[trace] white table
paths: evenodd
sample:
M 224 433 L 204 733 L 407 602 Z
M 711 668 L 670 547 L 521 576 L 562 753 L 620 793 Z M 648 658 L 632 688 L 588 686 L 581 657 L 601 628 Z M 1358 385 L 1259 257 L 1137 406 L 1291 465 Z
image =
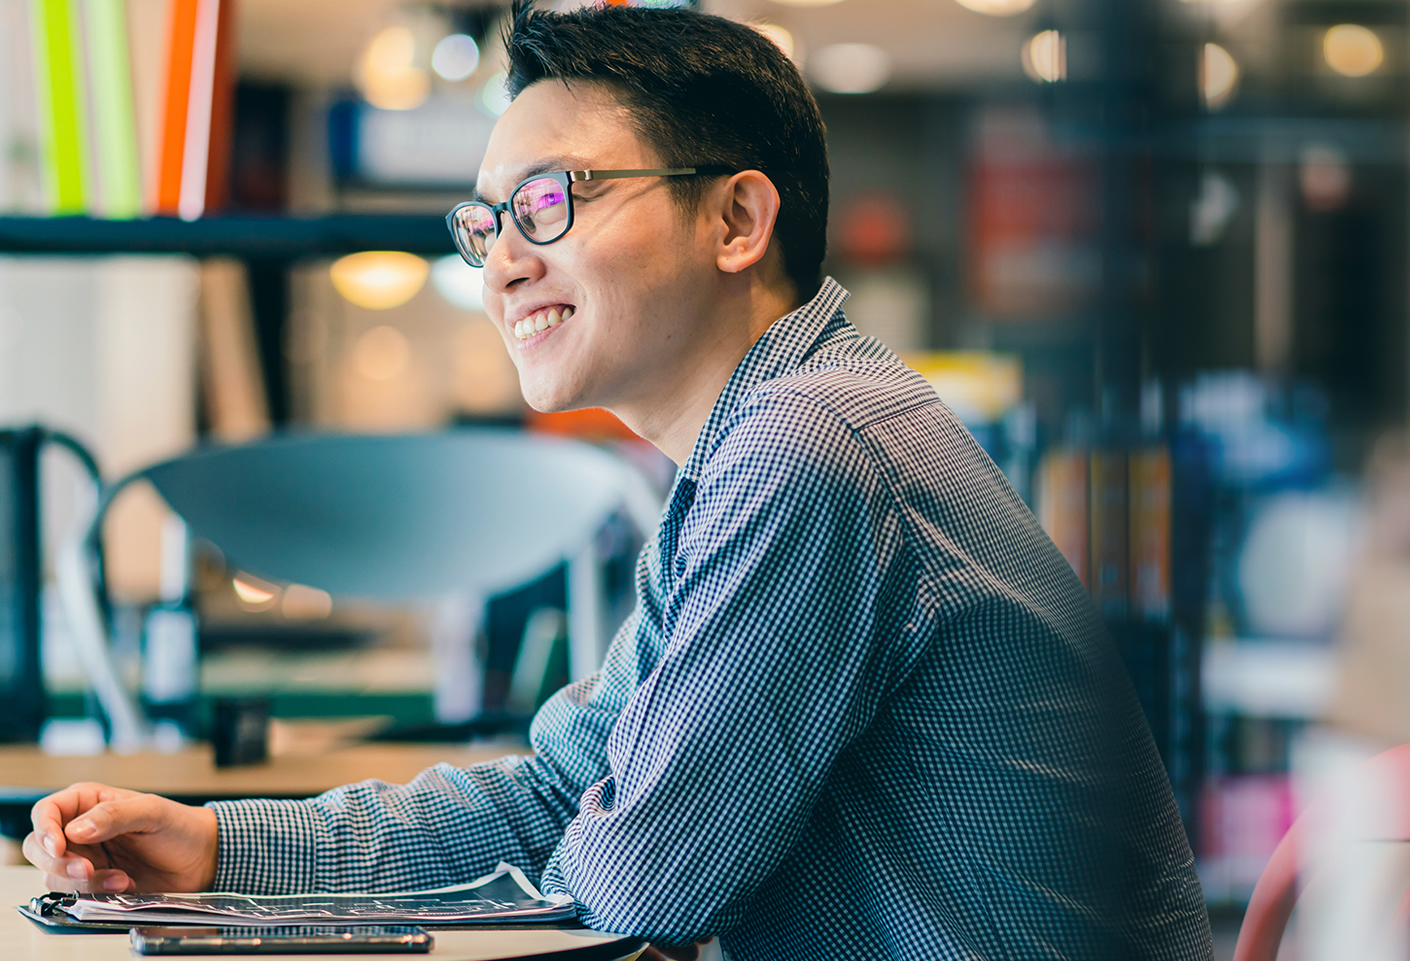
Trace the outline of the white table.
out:
M 638 940 L 581 929 L 544 928 L 529 929 L 433 931 L 435 945 L 429 957 L 443 961 L 493 961 L 497 959 L 525 959 L 546 955 L 565 961 L 625 961 L 638 954 Z M 0 867 L 0 956 L 6 961 L 133 961 L 126 934 L 54 934 L 45 931 L 15 910 L 16 906 L 45 891 L 38 870 L 26 867 Z M 262 955 L 258 958 L 282 958 L 293 961 L 321 958 L 330 961 L 367 961 L 375 957 L 404 958 L 427 957 L 419 955 L 362 955 Z

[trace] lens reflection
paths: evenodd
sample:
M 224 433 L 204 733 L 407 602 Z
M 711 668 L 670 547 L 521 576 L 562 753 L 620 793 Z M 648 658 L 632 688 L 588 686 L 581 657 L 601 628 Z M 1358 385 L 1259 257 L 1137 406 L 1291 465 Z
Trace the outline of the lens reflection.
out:
M 528 238 L 538 243 L 545 243 L 560 237 L 567 230 L 568 221 L 567 197 L 565 189 L 556 179 L 542 178 L 525 183 L 515 192 L 512 203 L 515 220 Z
M 494 215 L 488 207 L 476 204 L 462 207 L 458 210 L 454 219 L 455 239 L 458 247 L 467 260 L 476 266 L 483 266 L 486 257 L 495 240 L 495 230 Z

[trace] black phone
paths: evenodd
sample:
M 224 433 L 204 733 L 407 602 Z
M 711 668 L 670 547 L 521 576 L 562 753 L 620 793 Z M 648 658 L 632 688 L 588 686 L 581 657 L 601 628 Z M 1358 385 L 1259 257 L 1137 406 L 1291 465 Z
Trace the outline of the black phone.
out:
M 433 945 L 433 938 L 421 928 L 410 926 L 362 926 L 201 927 L 137 927 L 130 930 L 132 949 L 139 955 L 318 954 L 379 953 L 428 953 Z

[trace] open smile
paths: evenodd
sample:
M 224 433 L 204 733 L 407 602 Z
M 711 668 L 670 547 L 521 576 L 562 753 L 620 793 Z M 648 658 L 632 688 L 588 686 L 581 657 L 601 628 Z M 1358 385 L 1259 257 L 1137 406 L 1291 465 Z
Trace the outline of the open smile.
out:
M 545 331 L 556 327 L 571 318 L 576 310 L 570 305 L 556 305 L 542 308 L 516 322 L 513 326 L 514 335 L 521 343 L 525 343 Z

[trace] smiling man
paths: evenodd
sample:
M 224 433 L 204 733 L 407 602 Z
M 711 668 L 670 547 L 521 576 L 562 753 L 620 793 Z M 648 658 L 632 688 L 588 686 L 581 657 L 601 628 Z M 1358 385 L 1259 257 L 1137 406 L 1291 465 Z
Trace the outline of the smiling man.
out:
M 1124 674 L 1079 581 L 997 469 L 921 378 L 846 322 L 843 289 L 821 276 L 828 189 L 824 134 L 817 107 L 791 62 L 753 29 L 693 12 L 607 8 L 554 16 L 518 9 L 509 45 L 514 101 L 495 129 L 472 200 L 448 217 L 462 255 L 485 271 L 486 301 L 536 409 L 606 406 L 681 465 L 659 529 L 638 564 L 638 607 L 614 640 L 600 674 L 558 692 L 533 722 L 534 754 L 461 770 L 439 765 L 404 787 L 364 782 L 306 801 L 245 801 L 198 808 L 86 784 L 39 802 L 25 850 L 56 887 L 239 890 L 265 893 L 422 887 L 469 879 L 508 859 L 575 897 L 588 924 L 682 946 L 717 935 L 734 961 L 875 958 L 1206 958 L 1210 938 L 1191 856 L 1158 756 Z M 547 478 L 539 496 L 572 496 L 572 478 Z

